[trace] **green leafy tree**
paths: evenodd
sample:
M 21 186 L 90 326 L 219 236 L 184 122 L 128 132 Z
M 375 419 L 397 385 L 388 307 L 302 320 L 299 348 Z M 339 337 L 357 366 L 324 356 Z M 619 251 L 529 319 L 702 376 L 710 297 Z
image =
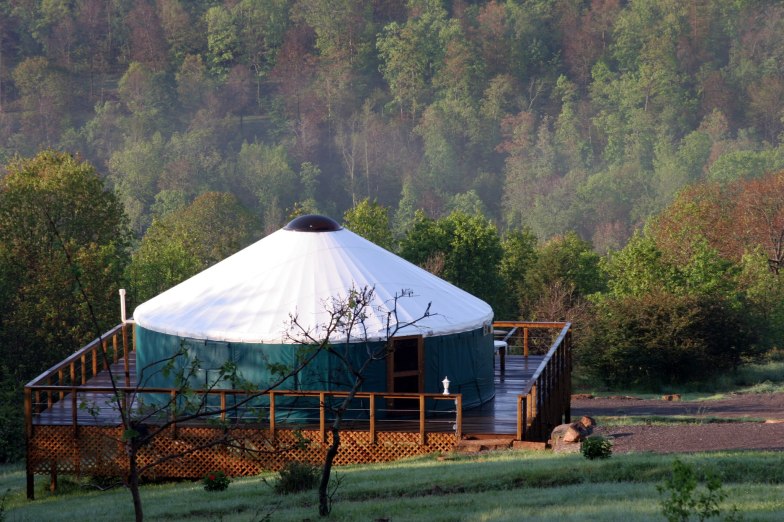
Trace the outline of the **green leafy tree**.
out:
M 738 290 L 743 293 L 745 307 L 754 324 L 754 331 L 758 332 L 761 346 L 767 349 L 784 347 L 784 291 L 784 279 L 770 270 L 769 260 L 762 249 L 757 249 L 744 255 L 740 264 L 740 272 L 738 276 Z
M 710 166 L 708 170 L 708 180 L 726 183 L 746 179 L 760 178 L 767 174 L 784 168 L 784 148 L 780 146 L 776 148 L 765 148 L 761 150 L 742 150 L 730 151 L 718 157 Z
M 579 295 L 585 297 L 602 290 L 605 285 L 604 277 L 599 267 L 600 258 L 594 251 L 590 243 L 582 239 L 573 231 L 562 236 L 555 237 L 540 247 L 537 252 L 535 261 L 526 274 L 526 282 L 531 296 L 539 296 L 551 285 L 556 281 L 560 280 L 573 287 Z
M 238 53 L 239 38 L 231 11 L 225 6 L 220 5 L 209 8 L 205 16 L 207 24 L 208 58 L 211 67 L 210 70 L 215 77 L 223 79 L 231 66 L 235 63 Z
M 91 165 L 64 153 L 45 151 L 31 158 L 17 158 L 6 165 L 0 181 L 0 396 L 0 463 L 18 458 L 24 451 L 23 419 L 18 405 L 22 399 L 22 384 L 94 338 L 93 316 L 106 329 L 118 322 L 117 291 L 123 284 L 123 272 L 128 261 L 129 236 L 122 206 L 113 193 L 106 191 L 99 175 Z M 82 296 L 82 288 L 91 301 L 93 307 L 88 307 Z
M 419 124 L 413 131 L 422 138 L 423 146 L 424 160 L 420 168 L 421 172 L 420 180 L 426 189 L 443 196 L 450 196 L 467 190 L 471 184 L 471 175 L 480 167 L 472 161 L 482 157 L 473 150 L 477 143 L 476 136 L 478 132 L 478 120 L 476 112 L 472 105 L 456 99 L 446 99 L 431 104 L 423 112 Z
M 109 179 L 113 184 L 129 218 L 132 229 L 138 236 L 142 235 L 150 222 L 149 210 L 158 191 L 157 183 L 166 162 L 166 143 L 160 134 L 156 133 L 149 140 L 143 141 L 128 140 L 123 148 L 114 152 L 108 162 L 109 170 Z
M 45 146 L 54 145 L 69 119 L 67 108 L 71 100 L 73 88 L 69 81 L 69 77 L 42 57 L 31 57 L 21 62 L 14 68 L 12 76 L 20 95 L 20 104 L 23 111 L 21 115 L 22 131 L 25 137 L 25 143 L 21 143 L 24 150 L 35 150 L 29 145 L 36 143 Z
M 138 62 L 132 62 L 120 80 L 118 86 L 118 93 L 122 104 L 130 114 L 125 125 L 125 135 L 133 141 L 141 141 L 156 131 L 165 131 L 169 108 L 173 105 L 172 100 L 172 90 L 163 72 L 157 72 Z
M 345 212 L 343 218 L 344 225 L 349 229 L 370 241 L 390 251 L 394 251 L 394 241 L 390 225 L 388 209 L 377 203 L 368 199 L 364 199 L 355 206 Z
M 391 93 L 401 113 L 408 112 L 414 117 L 431 101 L 433 94 L 432 81 L 434 76 L 443 63 L 445 54 L 445 44 L 457 28 L 456 21 L 449 20 L 447 12 L 439 1 L 420 2 L 412 2 L 412 5 L 419 4 L 407 22 L 401 25 L 397 22 L 389 23 L 378 37 L 377 46 L 381 62 L 380 69 L 390 88 Z
M 497 315 L 503 318 L 521 318 L 520 304 L 527 293 L 528 289 L 526 282 L 528 272 L 533 266 L 537 258 L 537 237 L 528 229 L 516 229 L 506 234 L 502 241 L 503 255 L 499 266 L 500 274 L 503 279 L 505 290 L 504 295 L 508 296 L 505 310 Z
M 573 231 L 563 236 L 557 236 L 537 248 L 535 257 L 525 273 L 524 289 L 520 297 L 519 306 L 523 317 L 530 320 L 553 321 L 570 321 L 575 323 L 575 343 L 581 345 L 582 329 L 591 322 L 591 311 L 587 297 L 603 289 L 605 284 L 604 276 L 599 267 L 599 257 L 592 248 L 590 242 L 583 240 Z
M 488 220 L 482 216 L 466 214 L 458 211 L 438 220 L 429 219 L 419 210 L 415 217 L 412 229 L 401 242 L 400 254 L 406 259 L 425 268 L 470 293 L 486 301 L 499 311 L 502 307 L 502 280 L 498 269 L 502 254 L 501 241 L 496 227 Z
M 122 207 L 114 194 L 105 190 L 99 175 L 91 165 L 64 153 L 45 151 L 32 158 L 19 158 L 7 165 L 0 186 L 0 250 L 3 296 L 0 300 L 0 342 L 2 360 L 12 364 L 17 373 L 28 378 L 41 371 L 93 338 L 94 328 L 74 279 L 78 276 L 92 302 L 96 316 L 105 327 L 117 323 L 116 294 L 123 281 L 122 273 L 128 260 L 127 250 L 129 239 Z
M 180 105 L 191 115 L 203 107 L 212 88 L 212 83 L 207 74 L 207 68 L 204 63 L 201 55 L 186 55 L 183 60 L 175 77 L 177 85 L 177 92 Z
M 301 182 L 306 182 L 306 189 L 313 190 L 318 176 L 313 170 L 307 168 L 303 179 L 292 169 L 286 149 L 283 145 L 267 145 L 263 143 L 243 143 L 237 157 L 237 162 L 229 180 L 232 190 L 235 194 L 256 196 L 247 203 L 258 209 L 260 214 L 264 216 L 264 225 L 267 231 L 273 231 L 279 227 L 286 210 L 293 208 L 295 202 L 300 201 Z
M 143 302 L 229 256 L 247 245 L 255 238 L 259 228 L 258 223 L 233 195 L 225 193 L 209 192 L 198 197 L 187 207 L 173 211 L 154 221 L 143 238 L 138 250 L 134 254 L 128 271 L 133 291 L 133 298 L 138 302 Z

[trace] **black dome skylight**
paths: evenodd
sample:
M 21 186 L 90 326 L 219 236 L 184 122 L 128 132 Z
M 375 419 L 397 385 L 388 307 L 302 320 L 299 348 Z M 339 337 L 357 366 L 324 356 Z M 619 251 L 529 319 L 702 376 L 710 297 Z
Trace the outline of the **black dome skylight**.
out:
M 307 232 L 328 232 L 341 230 L 342 226 L 334 220 L 328 217 L 320 215 L 310 214 L 297 217 L 288 223 L 284 228 L 285 230 Z

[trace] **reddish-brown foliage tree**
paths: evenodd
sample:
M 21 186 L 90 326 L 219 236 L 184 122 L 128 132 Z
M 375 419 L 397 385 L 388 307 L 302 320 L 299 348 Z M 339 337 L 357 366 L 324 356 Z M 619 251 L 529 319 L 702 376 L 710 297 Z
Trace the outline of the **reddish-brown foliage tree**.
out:
M 126 23 L 130 30 L 130 47 L 131 59 L 144 64 L 152 70 L 157 72 L 165 69 L 167 65 L 167 44 L 158 14 L 153 6 L 144 0 L 136 4 L 126 17 Z
M 738 238 L 743 240 L 746 246 L 755 245 L 760 245 L 768 257 L 768 262 L 771 269 L 777 275 L 784 267 L 784 171 L 776 174 L 753 180 L 744 183 L 736 204 L 733 222 Z
M 580 9 L 572 3 L 563 2 L 560 7 L 561 15 L 559 27 L 562 40 L 564 60 L 575 80 L 582 85 L 586 85 L 591 79 L 591 70 L 596 61 L 609 46 L 612 29 L 612 25 L 621 9 L 619 0 L 593 0 L 589 9 Z
M 740 261 L 744 254 L 760 248 L 765 252 L 771 271 L 777 274 L 784 268 L 784 170 L 758 179 L 740 180 L 725 186 L 715 183 L 698 185 L 682 192 L 674 202 L 652 222 L 651 233 L 659 248 L 676 262 L 684 262 L 690 258 L 693 239 L 701 236 L 724 257 L 735 262 Z

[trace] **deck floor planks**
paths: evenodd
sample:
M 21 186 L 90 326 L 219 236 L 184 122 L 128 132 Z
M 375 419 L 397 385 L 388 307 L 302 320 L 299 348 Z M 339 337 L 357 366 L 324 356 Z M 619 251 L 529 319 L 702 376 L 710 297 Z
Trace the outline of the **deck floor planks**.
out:
M 495 363 L 495 397 L 479 407 L 463 411 L 463 435 L 512 435 L 516 434 L 517 412 L 517 398 L 542 361 L 544 356 L 530 356 L 526 358 L 520 355 L 507 355 L 505 373 L 501 374 L 497 355 Z M 120 424 L 119 414 L 113 404 L 112 394 L 106 393 L 82 392 L 77 394 L 77 424 L 86 426 L 90 425 L 111 426 Z M 38 405 L 43 411 L 33 415 L 33 425 L 72 425 L 72 400 L 70 394 L 66 394 L 62 400 L 55 402 L 51 408 L 46 408 L 46 404 Z M 377 420 L 377 430 L 418 432 L 420 426 L 417 419 Z M 454 418 L 446 414 L 442 414 L 427 421 L 429 431 L 451 431 L 454 427 Z M 108 371 L 103 371 L 88 381 L 88 386 L 94 387 L 112 386 Z M 124 385 L 124 373 L 122 360 L 112 366 L 112 372 L 119 383 Z M 343 428 L 367 429 L 367 421 L 354 422 L 346 421 Z M 131 386 L 135 385 L 135 353 L 131 352 L 129 360 L 131 372 Z M 97 415 L 89 411 L 89 406 L 98 406 L 100 411 Z M 278 427 L 285 428 L 284 424 L 278 423 Z M 299 428 L 304 428 L 303 424 L 298 424 Z

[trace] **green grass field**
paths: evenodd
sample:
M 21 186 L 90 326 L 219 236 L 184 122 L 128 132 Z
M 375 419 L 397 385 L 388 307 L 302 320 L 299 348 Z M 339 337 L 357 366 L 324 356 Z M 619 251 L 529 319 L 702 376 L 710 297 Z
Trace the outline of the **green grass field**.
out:
M 760 363 L 754 363 L 744 364 L 734 371 L 718 376 L 706 381 L 700 381 L 674 387 L 664 386 L 660 389 L 655 391 L 634 389 L 623 390 L 598 388 L 594 387 L 593 382 L 583 377 L 579 371 L 575 372 L 573 384 L 576 393 L 589 393 L 597 397 L 612 396 L 632 396 L 643 399 L 658 399 L 663 394 L 677 393 L 681 395 L 683 400 L 716 400 L 725 398 L 730 394 L 784 393 L 784 361 L 776 360 Z
M 566 521 L 663 520 L 657 486 L 669 475 L 674 456 L 648 455 L 618 455 L 603 461 L 589 461 L 578 455 L 554 455 L 550 453 L 508 451 L 465 456 L 428 457 L 382 465 L 371 465 L 337 468 L 342 480 L 330 520 L 472 521 L 553 520 Z M 200 483 L 190 482 L 144 485 L 142 495 L 147 520 L 230 521 L 258 521 L 269 515 L 271 520 L 297 521 L 318 519 L 316 490 L 282 497 L 271 490 L 276 474 L 235 480 L 225 492 L 205 492 Z M 123 487 L 101 492 L 82 483 L 63 483 L 59 494 L 48 494 L 46 477 L 36 478 L 37 501 L 25 500 L 23 468 L 16 466 L 0 468 L 0 492 L 8 490 L 4 513 L 6 521 L 79 520 L 132 520 L 133 512 L 129 493 Z M 784 453 L 770 452 L 719 453 L 684 455 L 679 457 L 702 473 L 711 469 L 721 477 L 728 496 L 721 508 L 727 513 L 734 505 L 746 520 L 784 520 Z

